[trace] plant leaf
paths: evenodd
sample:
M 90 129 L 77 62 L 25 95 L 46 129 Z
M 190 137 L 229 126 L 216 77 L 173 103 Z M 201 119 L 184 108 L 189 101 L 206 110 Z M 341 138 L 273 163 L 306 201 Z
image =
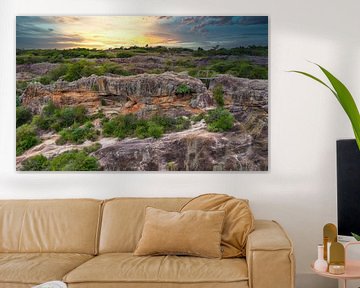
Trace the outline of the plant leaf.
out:
M 354 234 L 356 233 L 351 233 L 354 238 L 358 241 L 360 241 L 360 235 Z
M 324 82 L 318 78 L 306 72 L 296 70 L 292 70 L 287 72 L 291 72 L 301 74 L 306 76 L 320 83 L 329 89 L 336 97 L 337 99 L 338 97 L 338 96 L 334 90 L 328 85 Z
M 358 109 L 354 100 L 351 94 L 344 84 L 328 71 L 320 65 L 313 63 L 318 66 L 328 79 L 333 87 L 332 89 L 328 84 L 316 77 L 308 73 L 301 71 L 296 70 L 288 71 L 301 74 L 310 78 L 320 83 L 329 89 L 334 95 L 337 99 L 347 115 L 351 123 L 354 133 L 359 150 L 360 150 L 360 115 Z
M 320 65 L 316 64 L 322 71 L 329 80 L 332 85 L 338 96 L 337 98 L 350 119 L 354 131 L 355 137 L 360 150 L 360 115 L 354 99 L 349 91 L 344 84 L 328 71 Z

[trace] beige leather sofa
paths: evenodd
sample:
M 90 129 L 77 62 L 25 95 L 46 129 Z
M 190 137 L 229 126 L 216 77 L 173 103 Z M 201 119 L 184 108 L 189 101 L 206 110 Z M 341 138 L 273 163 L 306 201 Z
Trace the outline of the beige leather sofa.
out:
M 189 199 L 181 198 L 119 198 L 102 201 L 89 199 L 65 200 L 0 200 L 0 288 L 26 287 L 52 280 L 62 280 L 72 288 L 118 287 L 123 288 L 240 288 L 244 287 L 261 288 L 294 288 L 294 260 L 291 242 L 282 228 L 276 222 L 265 220 L 256 220 L 256 230 L 249 235 L 246 258 L 222 259 L 210 259 L 182 256 L 153 256 L 139 257 L 131 255 L 141 235 L 145 207 L 150 206 L 173 211 L 179 210 Z

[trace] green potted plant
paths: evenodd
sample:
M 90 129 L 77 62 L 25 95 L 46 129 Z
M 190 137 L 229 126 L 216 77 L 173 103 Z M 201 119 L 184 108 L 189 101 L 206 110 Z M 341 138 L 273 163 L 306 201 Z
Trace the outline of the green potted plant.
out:
M 338 152 L 338 203 L 346 203 L 355 199 L 359 199 L 358 192 L 360 191 L 358 185 L 353 183 L 359 183 L 359 178 L 360 171 L 355 171 L 360 165 L 359 163 L 360 159 L 360 114 L 353 97 L 350 92 L 343 83 L 327 70 L 318 64 L 316 64 L 329 80 L 330 86 L 318 78 L 306 72 L 294 70 L 290 71 L 304 75 L 320 83 L 329 89 L 339 102 L 349 119 L 354 132 L 356 144 L 350 140 L 339 140 L 338 143 L 347 141 L 351 141 L 350 145 L 346 145 L 346 150 L 340 149 Z M 348 219 L 356 217 L 360 209 L 354 208 L 358 206 L 351 203 L 351 210 L 357 210 L 355 211 L 348 211 L 342 207 L 342 210 L 346 210 L 345 212 L 341 212 L 338 216 L 346 213 L 346 217 L 342 217 L 342 219 Z M 345 229 L 349 234 L 349 227 L 351 230 L 355 229 L 359 231 L 360 227 L 358 227 L 360 222 L 356 222 L 355 226 L 353 222 L 347 223 L 346 220 L 341 220 L 348 227 Z M 339 179 L 339 170 L 341 175 L 347 174 L 348 169 L 342 169 L 349 164 L 355 172 L 350 173 L 345 177 L 341 176 Z M 339 155 L 343 155 L 345 150 L 347 154 L 351 151 L 352 157 L 339 157 Z M 358 241 L 360 241 L 360 235 L 353 233 L 350 234 Z M 351 174 L 355 174 L 352 176 L 348 176 Z M 340 189 L 339 187 L 346 187 Z M 354 167 L 358 167 L 355 170 Z M 348 198 L 349 194 L 351 197 Z M 354 194 L 356 195 L 354 199 Z

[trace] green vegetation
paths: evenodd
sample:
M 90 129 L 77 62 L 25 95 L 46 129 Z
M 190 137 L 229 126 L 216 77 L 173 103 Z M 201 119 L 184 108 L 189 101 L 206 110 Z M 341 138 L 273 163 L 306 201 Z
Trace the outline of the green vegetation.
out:
M 34 126 L 33 126 L 29 124 L 26 124 L 21 126 L 16 129 L 16 155 L 18 156 L 22 154 L 27 150 L 40 143 L 40 140 L 37 135 Z
M 145 119 L 138 119 L 135 115 L 131 114 L 125 115 L 120 115 L 112 119 L 107 119 L 103 121 L 103 132 L 104 136 L 112 137 L 116 137 L 122 139 L 126 137 L 137 137 L 141 139 L 149 137 L 160 138 L 164 133 L 168 132 L 177 131 L 181 131 L 189 128 L 191 123 L 189 119 L 183 117 L 173 118 L 158 115 L 154 116 L 147 120 Z
M 178 169 L 176 162 L 173 161 L 169 161 L 171 162 L 166 163 L 166 170 L 169 171 L 177 171 Z
M 84 151 L 73 150 L 68 152 L 65 152 L 57 156 L 50 160 L 49 166 L 48 170 L 53 171 L 95 171 L 99 170 L 99 166 L 98 162 L 96 158 L 92 156 L 88 156 Z
M 23 162 L 21 170 L 26 171 L 97 171 L 100 167 L 96 158 L 92 156 L 87 155 L 85 151 L 72 150 L 72 151 L 65 152 L 51 159 L 47 159 L 45 156 L 41 155 L 34 156 L 29 158 Z
M 80 58 L 96 59 L 105 58 L 128 58 L 138 54 L 162 54 L 167 53 L 171 55 L 174 55 L 182 53 L 189 54 L 195 57 L 224 56 L 228 56 L 232 55 L 241 56 L 247 55 L 252 56 L 268 56 L 268 46 L 256 46 L 238 47 L 229 49 L 216 47 L 206 50 L 200 47 L 194 50 L 188 48 L 174 47 L 173 48 L 160 46 L 154 47 L 145 46 L 145 47 L 132 46 L 127 48 L 122 47 L 109 50 L 102 50 L 81 48 L 60 50 L 54 49 L 34 49 L 26 50 L 18 49 L 16 52 L 17 60 L 17 64 L 27 64 L 45 62 L 60 63 L 67 59 Z
M 252 45 L 252 46 L 243 47 L 239 47 L 228 49 L 216 47 L 213 48 L 208 50 L 205 50 L 200 47 L 197 50 L 193 51 L 193 55 L 197 57 L 204 56 L 221 56 L 232 55 L 241 56 L 245 55 L 256 56 L 267 56 L 268 54 L 268 47 L 266 46 L 256 46 Z
M 39 82 L 45 85 L 52 83 L 54 81 L 58 80 L 58 79 L 66 74 L 68 70 L 68 65 L 62 64 L 61 65 L 48 72 L 46 75 L 42 76 L 39 80 Z
M 45 85 L 49 84 L 56 81 L 61 78 L 66 81 L 72 82 L 81 78 L 90 76 L 94 74 L 95 75 L 101 76 L 108 73 L 113 74 L 125 76 L 132 75 L 129 71 L 124 70 L 121 66 L 115 63 L 106 62 L 99 64 L 85 60 L 80 60 L 74 63 L 69 63 L 61 64 L 38 79 L 39 82 Z M 96 86 L 94 86 L 94 90 L 99 88 Z M 99 91 L 95 90 L 93 91 Z
M 215 101 L 219 107 L 223 107 L 225 103 L 224 101 L 224 97 L 223 86 L 221 84 L 217 84 L 214 88 L 213 90 L 213 94 Z
M 90 122 L 86 122 L 83 126 L 79 125 L 81 124 L 75 123 L 71 126 L 60 131 L 60 137 L 56 142 L 56 144 L 61 145 L 63 145 L 67 143 L 80 144 L 84 143 L 86 139 L 87 140 L 93 141 L 97 140 L 97 139 L 99 135 L 99 131 L 95 130 L 93 124 Z
M 319 67 L 331 84 L 332 88 L 324 82 L 318 78 L 308 73 L 300 71 L 289 71 L 304 75 L 320 83 L 329 89 L 336 98 L 340 104 L 347 115 L 349 119 L 353 129 L 356 140 L 359 149 L 360 151 L 360 114 L 355 101 L 352 95 L 345 85 L 327 70 L 318 64 L 314 64 Z
M 192 121 L 195 122 L 200 122 L 203 118 L 204 120 L 206 115 L 203 111 L 203 113 L 201 113 L 197 115 L 193 115 L 191 118 Z
M 18 127 L 27 123 L 30 123 L 32 119 L 32 115 L 31 111 L 27 108 L 23 106 L 18 106 L 16 109 L 16 125 L 17 129 Z
M 116 58 L 129 58 L 135 55 L 134 53 L 126 52 L 119 52 L 117 53 L 116 54 Z
M 249 61 L 235 61 L 221 60 L 217 60 L 214 64 L 209 67 L 209 69 L 217 72 L 221 74 L 229 74 L 237 77 L 253 79 L 268 79 L 268 74 L 267 67 L 262 66 L 250 63 Z
M 226 109 L 220 107 L 210 111 L 209 112 L 205 117 L 205 120 L 208 126 L 208 130 L 212 132 L 222 132 L 227 131 L 232 129 L 235 120 L 233 115 Z
M 48 160 L 45 156 L 41 155 L 38 155 L 31 157 L 23 161 L 21 169 L 23 171 L 44 171 L 48 170 L 49 165 L 49 161 Z
M 63 108 L 59 108 L 52 102 L 44 107 L 41 114 L 34 116 L 32 123 L 39 129 L 47 131 L 50 130 L 54 130 L 58 132 L 64 128 L 67 128 L 71 126 L 76 123 L 81 125 L 88 121 L 88 117 L 86 114 L 86 109 L 82 106 L 69 107 Z
M 179 95 L 184 95 L 189 94 L 191 93 L 191 89 L 188 85 L 184 84 L 180 84 L 176 89 L 175 93 Z
M 360 235 L 357 234 L 352 232 L 352 234 L 351 232 L 352 236 L 357 240 L 355 241 L 360 241 Z

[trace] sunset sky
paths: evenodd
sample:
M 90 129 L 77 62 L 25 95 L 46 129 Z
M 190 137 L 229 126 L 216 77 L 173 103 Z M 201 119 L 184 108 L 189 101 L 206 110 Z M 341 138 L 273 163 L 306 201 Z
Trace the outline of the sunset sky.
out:
M 81 47 L 102 49 L 135 46 L 159 46 L 196 48 L 200 47 L 207 49 L 217 45 L 227 48 L 252 45 L 268 45 L 268 17 L 262 16 L 186 16 L 182 17 L 168 16 L 101 16 L 61 17 L 17 16 L 16 33 L 17 48 L 26 49 L 47 49 L 52 48 L 63 49 Z

